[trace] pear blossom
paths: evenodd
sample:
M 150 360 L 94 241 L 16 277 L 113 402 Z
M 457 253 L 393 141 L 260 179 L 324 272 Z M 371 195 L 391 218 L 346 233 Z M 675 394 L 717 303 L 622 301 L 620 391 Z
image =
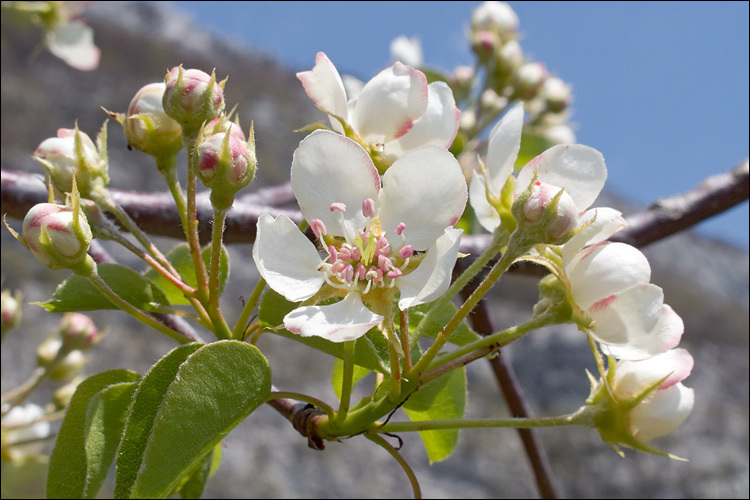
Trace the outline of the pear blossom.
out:
M 590 333 L 599 343 L 604 353 L 623 359 L 635 360 L 648 358 L 677 346 L 684 331 L 684 323 L 671 307 L 664 303 L 663 290 L 650 282 L 650 267 L 647 259 L 638 249 L 624 243 L 601 241 L 574 253 L 575 246 L 580 242 L 574 241 L 571 249 L 563 248 L 563 265 L 573 301 L 593 323 Z M 601 209 L 602 225 L 613 226 L 606 212 Z M 596 236 L 605 238 L 609 236 L 606 231 Z
M 44 42 L 50 52 L 73 68 L 83 71 L 95 70 L 98 66 L 100 58 L 100 50 L 93 42 L 93 29 L 77 17 L 80 11 L 92 2 L 71 1 L 69 2 L 47 2 L 48 12 L 41 16 L 45 22 Z
M 448 151 L 435 146 L 427 146 L 408 152 L 398 159 L 381 178 L 368 153 L 354 141 L 329 131 L 317 130 L 303 140 L 294 154 L 291 171 L 291 184 L 304 218 L 308 221 L 323 253 L 287 217 L 264 215 L 259 218 L 253 256 L 260 273 L 271 288 L 293 302 L 339 297 L 343 299 L 330 305 L 303 304 L 285 316 L 284 325 L 289 331 L 304 336 L 319 336 L 335 342 L 357 339 L 390 313 L 395 292 L 399 291 L 398 308 L 403 309 L 436 300 L 448 288 L 458 251 L 461 231 L 453 227 L 463 212 L 468 195 L 460 165 Z
M 624 425 L 627 429 L 600 427 L 600 432 L 605 440 L 615 445 L 620 444 L 629 446 L 646 448 L 648 441 L 672 432 L 682 424 L 691 412 L 694 404 L 694 391 L 681 383 L 691 372 L 693 365 L 693 357 L 685 349 L 674 349 L 648 359 L 640 361 L 620 361 L 614 367 L 614 376 L 611 381 L 612 395 L 627 413 L 623 420 L 617 419 L 609 420 Z M 639 401 L 644 391 L 662 379 L 658 387 Z M 630 408 L 634 397 L 638 402 Z
M 516 182 L 515 195 L 519 194 L 529 187 L 535 175 L 538 182 L 557 187 L 569 195 L 580 213 L 594 202 L 604 185 L 607 173 L 603 157 L 597 150 L 586 146 L 574 144 L 554 146 L 533 159 L 519 172 Z M 475 173 L 472 177 L 470 185 L 470 202 L 481 225 L 491 232 L 499 227 L 501 220 L 495 204 L 499 202 L 501 192 L 509 176 L 513 174 L 515 161 L 519 151 L 523 124 L 523 103 L 518 103 L 508 111 L 490 132 L 485 173 Z
M 422 72 L 400 62 L 382 71 L 367 83 L 356 98 L 347 95 L 342 79 L 334 65 L 322 51 L 316 55 L 316 64 L 312 70 L 296 73 L 308 95 L 320 109 L 330 115 L 331 129 L 342 134 L 347 133 L 337 117 L 348 125 L 357 137 L 352 137 L 384 157 L 389 164 L 409 150 L 426 145 L 433 145 L 448 149 L 452 143 L 457 133 L 460 114 L 449 86 L 444 82 L 434 82 L 428 85 L 426 77 Z
M 41 441 L 49 436 L 51 431 L 51 423 L 41 420 L 45 415 L 43 408 L 33 403 L 15 406 L 6 412 L 6 406 L 3 407 L 4 416 L 2 418 L 2 439 L 3 457 L 7 457 L 18 462 L 27 456 L 41 454 L 45 444 Z

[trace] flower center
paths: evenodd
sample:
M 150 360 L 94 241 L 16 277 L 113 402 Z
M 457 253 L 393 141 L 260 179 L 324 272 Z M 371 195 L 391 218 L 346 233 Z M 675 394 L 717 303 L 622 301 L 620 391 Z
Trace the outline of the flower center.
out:
M 328 253 L 328 257 L 319 265 L 318 270 L 324 273 L 326 281 L 330 286 L 341 289 L 360 291 L 364 295 L 375 287 L 394 287 L 396 278 L 403 275 L 414 252 L 411 245 L 406 245 L 404 233 L 406 226 L 402 221 L 395 230 L 396 236 L 400 236 L 401 241 L 397 247 L 391 243 L 382 228 L 376 212 L 374 200 L 367 198 L 363 201 L 362 208 L 366 221 L 364 230 L 352 236 L 346 229 L 344 222 L 346 207 L 343 203 L 332 203 L 329 210 L 341 212 L 341 225 L 345 236 L 342 242 L 340 238 L 326 240 L 327 229 L 320 219 L 311 219 L 310 224 L 314 233 Z

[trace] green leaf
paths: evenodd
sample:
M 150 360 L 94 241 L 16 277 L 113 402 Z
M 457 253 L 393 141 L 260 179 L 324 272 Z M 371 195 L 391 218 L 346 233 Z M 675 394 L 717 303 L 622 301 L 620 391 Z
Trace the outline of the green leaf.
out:
M 344 357 L 343 343 L 337 343 L 318 337 L 303 337 L 283 329 L 283 317 L 296 308 L 297 304 L 288 301 L 282 296 L 269 288 L 262 298 L 259 310 L 259 322 L 261 326 L 280 336 L 296 341 L 341 359 Z M 355 364 L 371 370 L 386 374 L 390 374 L 390 364 L 387 339 L 376 327 L 370 330 L 363 336 L 356 340 L 354 358 Z
M 448 303 L 444 307 L 440 308 L 430 322 L 425 325 L 424 335 L 434 339 L 437 335 L 457 312 L 456 306 L 452 303 Z M 463 321 L 450 337 L 450 343 L 455 345 L 462 346 L 481 339 L 481 336 L 475 332 Z M 412 331 L 420 323 L 433 304 L 430 303 L 417 306 L 409 309 L 409 324 Z
M 134 393 L 138 386 L 138 382 L 129 382 L 111 385 L 97 393 L 91 400 L 87 411 L 85 427 L 86 439 L 85 443 L 87 460 L 86 486 L 83 498 L 95 498 L 105 479 L 119 446 L 122 433 Z
M 194 288 L 197 288 L 197 283 L 194 265 L 188 244 L 184 243 L 172 249 L 166 256 L 167 259 L 181 276 L 186 284 Z M 144 275 L 161 289 L 171 305 L 187 305 L 189 302 L 180 290 L 153 269 L 149 269 Z M 225 247 L 222 246 L 219 277 L 220 293 L 223 292 L 224 286 L 229 276 L 229 258 Z M 202 255 L 207 268 L 210 266 L 210 246 L 203 250 Z
M 143 378 L 134 398 L 129 417 L 126 424 L 116 464 L 116 471 L 114 498 L 128 498 L 141 466 L 144 451 L 153 426 L 154 420 L 167 390 L 174 379 L 182 363 L 204 344 L 192 343 L 175 348 L 155 364 Z
M 142 408 L 136 408 L 141 390 L 149 389 L 147 398 L 152 405 L 146 408 L 150 422 L 145 418 L 139 418 L 141 430 L 148 425 L 149 431 L 145 437 L 141 431 L 139 440 L 129 444 L 128 449 L 124 438 L 118 461 L 115 496 L 135 498 L 162 498 L 170 494 L 186 475 L 190 474 L 209 451 L 213 449 L 229 431 L 266 400 L 270 394 L 271 380 L 269 363 L 255 346 L 236 341 L 221 341 L 200 347 L 188 356 L 174 369 L 179 357 L 169 358 L 176 351 L 196 344 L 180 347 L 158 363 L 145 378 L 138 391 L 130 419 Z M 163 381 L 151 376 L 154 371 L 162 371 Z M 166 363 L 164 370 L 159 370 L 161 363 Z
M 184 482 L 179 489 L 180 496 L 184 499 L 196 499 L 200 498 L 206 483 L 212 472 L 217 468 L 221 458 L 221 444 L 214 446 L 198 464 L 192 472 L 186 477 Z
M 51 456 L 47 482 L 47 498 L 85 498 L 88 494 L 95 495 L 93 482 L 99 481 L 95 466 L 89 467 L 89 453 L 108 454 L 114 445 L 115 450 L 118 444 L 111 442 L 112 432 L 100 430 L 99 435 L 106 435 L 106 439 L 88 443 L 90 426 L 97 427 L 93 419 L 87 422 L 90 403 L 96 399 L 95 407 L 115 411 L 120 404 L 107 401 L 119 401 L 115 396 L 114 400 L 107 397 L 96 398 L 99 393 L 109 387 L 136 381 L 141 378 L 137 373 L 126 370 L 111 370 L 93 376 L 79 384 L 69 406 L 57 437 L 56 443 Z M 117 432 L 117 440 L 119 443 L 119 432 Z
M 112 290 L 138 309 L 149 311 L 159 309 L 152 306 L 152 303 L 165 305 L 169 303 L 163 292 L 149 280 L 130 268 L 116 264 L 98 264 L 98 273 L 103 280 Z M 51 313 L 114 309 L 120 309 L 106 298 L 87 278 L 74 274 L 61 284 L 55 292 L 52 300 L 42 303 L 36 303 Z
M 420 388 L 417 392 L 411 395 L 403 405 L 405 412 L 412 421 L 420 421 L 440 419 L 458 419 L 463 418 L 467 397 L 465 368 L 461 367 L 444 375 Z M 441 461 L 448 457 L 454 450 L 458 440 L 459 429 L 420 431 L 420 435 L 425 446 L 430 463 Z

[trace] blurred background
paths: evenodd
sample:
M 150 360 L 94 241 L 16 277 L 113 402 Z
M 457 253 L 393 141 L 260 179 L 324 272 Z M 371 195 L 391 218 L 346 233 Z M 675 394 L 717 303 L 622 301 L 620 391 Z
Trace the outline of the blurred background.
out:
M 475 2 L 371 2 L 355 3 L 213 2 L 139 3 L 101 2 L 83 12 L 103 53 L 99 70 L 79 73 L 45 51 L 32 58 L 40 32 L 16 25 L 3 14 L 0 72 L 2 79 L 2 170 L 42 171 L 29 156 L 42 140 L 75 123 L 93 137 L 106 117 L 99 107 L 122 112 L 141 85 L 162 79 L 167 69 L 179 64 L 230 76 L 226 89 L 228 109 L 236 103 L 243 128 L 254 120 L 259 164 L 257 180 L 249 189 L 287 181 L 292 153 L 303 136 L 292 131 L 323 117 L 304 93 L 294 72 L 311 69 L 316 51 L 325 51 L 340 71 L 366 80 L 390 64 L 389 41 L 400 34 L 421 38 L 426 63 L 447 69 L 472 62 L 465 34 Z M 728 171 L 748 155 L 748 16 L 746 3 L 626 4 L 544 3 L 511 4 L 519 15 L 522 47 L 573 87 L 577 141 L 603 151 L 609 170 L 608 190 L 595 204 L 634 213 L 656 199 L 691 189 L 706 176 Z M 630 451 L 621 459 L 590 429 L 545 429 L 539 433 L 565 496 L 599 498 L 748 498 L 748 206 L 746 202 L 729 213 L 643 249 L 653 266 L 652 282 L 664 288 L 666 300 L 686 321 L 683 344 L 696 358 L 695 368 L 684 384 L 696 390 L 696 407 L 685 425 L 656 444 L 690 462 L 680 462 Z M 364 439 L 352 438 L 318 453 L 271 407 L 261 407 L 228 435 L 223 464 L 204 492 L 204 498 L 288 497 L 367 498 L 408 496 L 411 490 L 402 472 L 385 452 Z M 430 466 L 418 436 L 405 434 L 403 453 L 418 475 L 426 498 L 534 498 L 538 493 L 515 431 L 503 430 L 462 432 L 456 452 L 445 461 Z M 538 415 L 566 414 L 581 405 L 589 391 L 584 369 L 593 367 L 584 337 L 573 328 L 555 327 L 536 332 L 507 348 L 503 354 L 513 363 L 532 409 Z M 2 347 L 2 392 L 26 379 L 35 366 L 35 346 L 48 335 L 60 319 L 29 303 L 47 300 L 69 272 L 44 269 L 3 229 L 2 234 L 2 288 L 24 292 L 23 327 L 9 335 Z M 143 373 L 173 345 L 121 313 L 93 313 L 96 323 L 111 332 L 90 355 L 87 374 L 121 366 Z M 330 379 L 331 360 L 291 341 L 267 335 L 258 344 L 271 362 L 276 387 L 334 401 Z M 109 124 L 110 184 L 116 189 L 166 190 L 148 156 L 128 150 L 119 126 Z M 492 318 L 499 329 L 527 318 L 536 299 L 536 279 L 509 274 L 492 292 Z M 508 412 L 486 362 L 469 366 L 469 418 L 507 416 Z M 230 318 L 239 314 L 240 297 L 249 295 L 256 278 L 249 245 L 232 245 L 232 274 L 223 298 Z M 120 262 L 142 268 L 126 254 L 108 247 Z M 163 251 L 177 242 L 155 239 Z M 18 231 L 21 221 L 8 221 Z

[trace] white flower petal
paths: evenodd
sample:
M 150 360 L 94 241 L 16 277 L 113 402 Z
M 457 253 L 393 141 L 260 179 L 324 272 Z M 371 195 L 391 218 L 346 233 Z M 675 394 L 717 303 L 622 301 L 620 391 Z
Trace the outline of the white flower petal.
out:
M 363 335 L 373 326 L 382 321 L 383 317 L 373 313 L 363 304 L 359 293 L 350 293 L 342 300 L 331 305 L 299 307 L 285 316 L 284 321 L 285 327 L 291 332 L 305 337 L 316 336 L 335 342 L 342 342 L 359 338 Z
M 507 112 L 499 122 L 495 125 L 490 133 L 486 160 L 487 174 L 489 178 L 490 191 L 494 196 L 498 196 L 508 177 L 513 171 L 520 147 L 524 116 L 523 103 L 518 103 Z M 530 180 L 525 183 L 524 188 L 528 186 Z
M 389 236 L 394 234 L 398 224 L 404 221 L 406 228 L 403 234 L 407 243 L 413 245 L 414 250 L 427 250 L 443 233 L 445 228 L 454 225 L 463 213 L 468 196 L 466 182 L 459 164 L 453 155 L 445 149 L 434 146 L 426 146 L 407 153 L 393 163 L 383 177 L 383 187 L 378 198 L 378 210 L 382 227 Z
M 79 20 L 70 20 L 66 23 L 59 25 L 47 34 L 46 40 L 49 51 L 64 61 L 73 68 L 83 71 L 89 71 L 97 68 L 100 57 L 100 49 L 93 43 L 93 29 Z
M 501 222 L 500 217 L 497 211 L 487 200 L 485 178 L 480 172 L 474 172 L 470 181 L 469 196 L 470 202 L 478 221 L 487 231 L 492 232 L 499 226 Z
M 607 172 L 603 156 L 599 151 L 586 146 L 574 144 L 575 145 L 560 145 L 554 146 L 532 160 L 519 172 L 517 187 L 518 192 L 525 190 L 531 182 L 535 170 L 539 181 L 561 187 L 572 197 L 581 212 L 590 206 L 598 196 L 606 181 Z
M 587 245 L 592 245 L 608 239 L 611 235 L 627 226 L 626 222 L 621 216 L 621 212 L 608 207 L 602 207 L 586 211 L 579 219 L 578 227 L 581 227 L 593 219 L 592 223 L 570 239 L 564 246 L 562 255 L 564 265 L 567 266 L 573 258 L 577 252 Z
M 603 242 L 587 248 L 578 253 L 565 268 L 565 272 L 571 283 L 572 295 L 575 302 L 581 309 L 586 309 L 594 303 L 610 295 L 636 285 L 650 282 L 650 266 L 645 256 L 638 249 L 623 243 Z
M 692 411 L 694 404 L 694 390 L 679 383 L 664 390 L 656 391 L 651 398 L 644 401 L 631 410 L 630 414 L 631 420 L 631 425 L 635 430 L 635 437 L 644 442 L 670 433 L 679 427 L 686 419 Z
M 622 291 L 603 298 L 586 309 L 586 314 L 595 321 L 592 336 L 601 343 L 616 345 L 638 345 L 646 342 L 646 338 L 655 327 L 661 315 L 663 303 L 663 292 L 661 288 L 655 285 L 648 283 L 634 286 Z
M 385 69 L 366 84 L 358 98 L 351 120 L 353 126 L 359 137 L 370 143 L 383 144 L 406 134 L 411 128 L 414 122 L 425 112 L 428 102 L 428 86 L 425 74 L 401 63 L 397 62 L 390 68 Z
M 342 80 L 337 70 L 326 54 L 322 52 L 318 52 L 316 56 L 316 64 L 312 70 L 304 72 L 300 72 L 296 75 L 301 82 L 308 96 L 322 109 L 327 112 L 340 117 L 345 120 L 348 118 L 347 111 L 347 97 Z
M 253 249 L 253 258 L 261 275 L 272 289 L 291 301 L 296 302 L 309 298 L 315 294 L 325 282 L 324 274 L 316 270 L 321 259 L 315 247 L 289 218 L 280 215 L 275 218 L 268 214 L 262 214 L 257 223 L 257 234 Z
M 406 38 L 408 37 L 402 35 L 392 40 L 390 46 L 390 52 L 392 60 L 401 62 L 409 66 L 416 67 L 423 65 L 423 57 L 421 43 L 418 37 Z
M 410 131 L 403 136 L 393 141 L 386 143 L 384 149 L 384 155 L 391 157 L 398 158 L 408 151 L 427 145 L 434 145 L 448 149 L 455 138 L 459 126 L 460 111 L 456 106 L 452 91 L 445 82 L 434 82 L 428 85 L 428 93 L 429 97 L 427 109 L 415 123 Z
M 408 274 L 397 278 L 397 286 L 401 293 L 398 305 L 401 310 L 436 300 L 448 289 L 451 281 L 452 271 L 457 258 L 462 230 L 453 228 L 446 228 L 444 233 L 428 251 L 426 255 L 415 270 Z
M 293 157 L 291 172 L 291 184 L 303 215 L 307 222 L 318 217 L 325 225 L 329 234 L 348 237 L 364 229 L 366 219 L 362 213 L 362 203 L 365 198 L 376 200 L 380 186 L 380 177 L 369 156 L 364 149 L 352 140 L 329 131 L 317 130 L 302 140 Z M 344 223 L 346 228 L 342 227 L 341 212 L 329 210 L 332 203 L 345 203 Z
M 684 324 L 680 316 L 675 313 L 671 307 L 665 304 L 662 308 L 662 312 L 654 329 L 646 335 L 641 336 L 640 340 L 632 339 L 627 345 L 621 346 L 601 344 L 601 348 L 605 354 L 614 356 L 619 359 L 628 360 L 643 360 L 677 347 L 684 332 Z

